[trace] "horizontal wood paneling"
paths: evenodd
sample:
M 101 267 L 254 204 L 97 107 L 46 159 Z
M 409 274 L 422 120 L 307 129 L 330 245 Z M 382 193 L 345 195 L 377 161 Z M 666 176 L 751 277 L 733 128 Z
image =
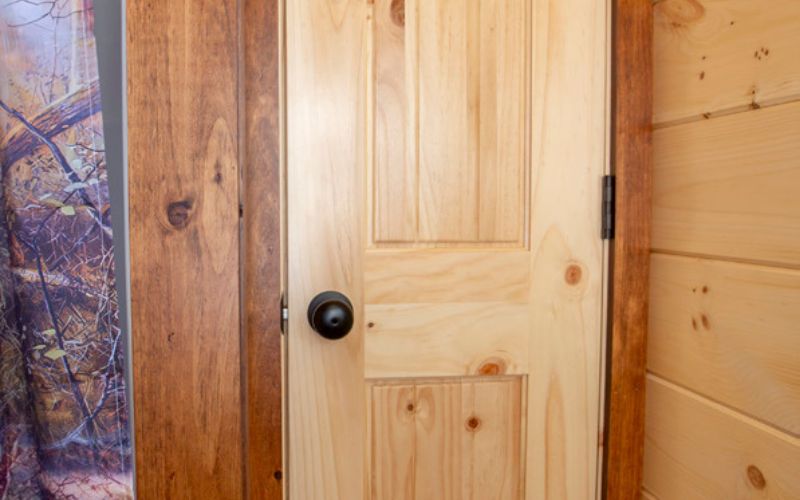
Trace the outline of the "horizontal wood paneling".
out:
M 645 452 L 644 486 L 660 500 L 759 499 L 800 499 L 800 483 L 797 479 L 800 468 L 800 442 L 748 418 L 653 376 L 649 376 L 647 388 L 647 430 Z
M 661 376 L 794 434 L 800 434 L 800 322 L 800 271 L 656 254 L 651 259 L 651 300 L 648 368 Z
M 704 114 L 725 110 L 740 109 L 800 98 L 800 57 L 798 53 L 798 33 L 800 29 L 800 3 L 795 0 L 773 0 L 766 2 L 747 0 L 661 0 L 655 2 L 654 70 L 655 76 L 655 123 L 689 119 L 701 119 Z
M 654 133 L 655 149 L 653 236 L 653 249 L 677 251 L 775 263 L 790 266 L 800 266 L 800 197 L 797 190 L 800 185 L 800 102 L 660 129 Z

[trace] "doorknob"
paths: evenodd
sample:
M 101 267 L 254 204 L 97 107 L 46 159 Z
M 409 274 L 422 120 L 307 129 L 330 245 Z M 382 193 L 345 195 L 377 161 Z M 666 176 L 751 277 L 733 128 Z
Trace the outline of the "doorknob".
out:
M 311 327 L 324 338 L 334 340 L 341 339 L 349 333 L 354 323 L 354 315 L 352 303 L 345 295 L 334 291 L 327 291 L 319 294 L 313 298 L 308 307 L 308 320 Z

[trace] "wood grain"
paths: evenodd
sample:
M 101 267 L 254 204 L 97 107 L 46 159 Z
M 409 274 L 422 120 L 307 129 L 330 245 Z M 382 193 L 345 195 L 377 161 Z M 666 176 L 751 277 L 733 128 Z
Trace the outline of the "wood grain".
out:
M 287 3 L 287 105 L 289 220 L 289 493 L 304 498 L 361 498 L 360 480 L 373 481 L 365 492 L 386 497 L 416 494 L 420 498 L 507 498 L 521 494 L 505 477 L 525 477 L 526 498 L 593 498 L 598 489 L 602 379 L 604 248 L 600 235 L 601 180 L 608 163 L 608 4 L 603 0 L 544 0 L 535 2 L 440 0 L 430 1 Z M 527 376 L 518 404 L 531 409 L 519 423 L 518 453 L 505 460 L 506 434 L 483 433 L 480 467 L 467 468 L 457 437 L 464 424 L 452 425 L 464 398 L 459 377 L 495 375 L 497 384 L 486 384 L 481 405 L 503 411 L 508 375 Z M 400 384 L 424 389 L 419 408 L 430 408 L 412 427 L 432 452 L 413 456 L 408 441 L 391 436 L 410 432 L 411 422 L 400 416 L 384 425 L 407 391 L 388 389 L 375 397 L 392 401 L 376 421 L 359 412 L 373 409 L 363 398 L 376 395 L 364 389 L 364 376 L 403 378 Z M 306 328 L 305 309 L 313 294 L 329 288 L 345 292 L 356 306 L 356 326 L 344 341 L 325 343 Z M 381 473 L 364 475 L 363 465 L 382 467 Z
M 521 499 L 523 486 L 521 459 L 523 434 L 522 377 L 491 377 L 454 380 L 448 382 L 386 383 L 376 381 L 371 384 L 370 410 L 370 426 L 372 433 L 370 499 L 450 500 L 475 499 Z
M 242 21 L 244 62 L 243 108 L 244 112 L 244 162 L 242 171 L 243 239 L 243 337 L 245 349 L 246 463 L 246 499 L 280 499 L 282 494 L 282 383 L 280 313 L 281 275 L 280 228 L 281 216 L 280 181 L 279 38 L 279 0 L 244 0 Z
M 642 489 L 641 494 L 641 500 L 659 500 L 653 494 L 649 492 L 646 489 Z
M 366 433 L 366 412 L 363 351 L 363 297 L 363 192 L 366 168 L 366 113 L 367 3 L 362 0 L 312 0 L 286 3 L 286 130 L 289 306 L 288 359 L 288 494 L 297 499 L 356 500 L 364 498 Z M 347 337 L 338 341 L 326 340 L 309 328 L 306 314 L 308 304 L 316 294 L 326 290 L 337 290 L 347 295 L 355 306 L 355 326 Z
M 519 303 L 527 302 L 530 279 L 530 254 L 523 251 L 454 251 L 390 251 L 368 252 L 365 259 L 365 301 L 371 304 L 456 302 L 492 302 L 499 301 Z
M 662 377 L 790 433 L 800 437 L 800 361 L 800 337 L 797 333 L 800 322 L 800 271 L 656 254 L 652 256 L 650 334 L 648 346 L 648 369 Z
M 800 4 L 794 0 L 772 0 L 766 9 L 762 3 L 747 0 L 662 0 L 655 3 L 654 65 L 655 77 L 655 122 L 660 123 L 702 119 L 709 116 L 800 99 L 800 59 L 797 55 L 797 33 L 800 28 Z
M 608 4 L 604 1 L 552 0 L 535 2 L 531 20 L 533 37 L 531 149 L 532 153 L 530 255 L 531 277 L 529 297 L 530 330 L 527 433 L 529 437 L 526 460 L 527 498 L 595 498 L 597 494 L 602 376 L 603 296 L 604 251 L 600 233 L 601 180 L 607 165 L 606 146 L 609 130 L 607 119 Z
M 647 437 L 644 480 L 646 488 L 661 500 L 703 500 L 712 498 L 751 499 L 781 499 L 800 498 L 800 484 L 797 480 L 797 472 L 800 468 L 800 440 L 788 436 L 654 376 L 648 376 Z
M 418 2 L 419 130 L 419 234 L 422 241 L 475 241 L 478 237 L 478 181 L 480 169 L 478 144 L 479 122 L 478 84 L 475 77 L 479 72 L 474 28 L 478 21 L 480 2 L 436 1 Z
M 145 499 L 180 498 L 241 498 L 243 485 L 241 388 L 240 384 L 239 247 L 238 86 L 237 53 L 238 8 L 234 0 L 127 2 L 128 117 L 133 378 L 138 498 Z
M 651 140 L 653 72 L 652 49 L 653 27 L 652 1 L 647 0 L 614 0 L 612 100 L 612 160 L 616 177 L 617 201 L 616 237 L 611 247 L 611 302 L 609 324 L 610 355 L 607 385 L 605 459 L 605 495 L 608 500 L 626 500 L 638 497 L 641 488 L 644 432 L 646 350 L 652 181 L 652 150 Z
M 526 120 L 529 113 L 527 86 L 528 32 L 525 2 L 485 1 L 481 2 L 439 1 L 430 2 L 378 0 L 375 5 L 374 40 L 375 146 L 373 172 L 373 238 L 376 243 L 414 242 L 421 246 L 432 243 L 505 243 L 522 246 L 526 213 Z
M 395 377 L 456 376 L 484 374 L 528 374 L 528 348 L 530 325 L 528 306 L 524 304 L 477 302 L 473 303 L 439 303 L 376 305 L 366 305 L 365 368 L 367 377 Z
M 655 150 L 653 214 L 653 249 L 773 263 L 800 268 L 800 200 L 796 189 L 800 182 L 800 103 L 791 103 L 769 108 L 660 129 L 654 135 Z
M 373 241 L 380 242 L 416 241 L 418 226 L 418 86 L 418 65 L 417 0 L 376 0 L 374 10 L 374 85 L 375 99 L 373 176 L 372 217 Z

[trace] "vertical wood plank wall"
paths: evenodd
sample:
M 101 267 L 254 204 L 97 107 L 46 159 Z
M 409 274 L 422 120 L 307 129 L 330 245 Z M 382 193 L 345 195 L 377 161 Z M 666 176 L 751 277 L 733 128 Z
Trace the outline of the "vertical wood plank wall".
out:
M 281 402 L 279 132 L 278 0 L 166 0 L 127 2 L 129 164 L 134 397 L 138 497 L 142 499 L 180 498 L 273 499 L 282 497 Z
M 260 116 L 244 124 L 242 78 L 242 0 L 127 1 L 128 95 L 132 333 L 133 378 L 138 498 L 145 499 L 176 498 L 244 498 L 245 472 L 262 471 L 258 489 L 251 498 L 264 498 L 264 491 L 274 490 L 273 469 L 280 464 L 280 433 L 253 441 L 254 449 L 244 449 L 246 430 L 252 434 L 275 428 L 270 411 L 261 412 L 261 420 L 245 418 L 244 401 L 279 404 L 280 395 L 270 398 L 268 375 L 275 370 L 266 358 L 252 373 L 262 378 L 256 383 L 242 377 L 246 340 L 256 340 L 256 335 L 241 336 L 243 304 L 249 326 L 265 336 L 276 331 L 278 306 L 261 305 L 267 316 L 258 316 L 254 303 L 277 290 L 277 270 L 261 277 L 274 284 L 257 297 L 251 290 L 263 281 L 248 279 L 249 290 L 241 288 L 241 204 L 240 184 L 246 140 L 264 127 Z M 248 256 L 261 255 L 263 264 L 252 274 L 278 260 L 267 253 L 271 237 L 277 242 L 277 230 L 264 220 L 278 203 L 267 196 L 262 200 L 263 216 L 245 221 L 250 234 L 263 230 L 258 238 L 248 238 Z M 255 111 L 270 111 L 268 74 L 246 90 Z M 265 183 L 273 178 L 268 171 L 275 162 L 268 132 L 257 143 L 261 156 L 248 172 L 261 167 Z M 247 5 L 254 21 L 268 18 L 268 13 Z M 249 195 L 255 197 L 264 184 L 251 183 Z M 262 92 L 267 102 L 255 104 L 254 92 Z M 261 344 L 256 345 L 267 359 L 271 353 Z M 259 460 L 246 460 L 259 451 Z M 261 31 L 275 32 L 265 23 Z M 270 448 L 269 439 L 277 439 L 277 445 Z
M 766 3 L 749 0 L 655 0 L 654 53 L 655 101 L 653 225 L 644 478 L 644 498 L 662 500 L 773 498 L 800 498 L 800 319 L 800 55 L 800 1 L 778 0 Z
M 240 498 L 242 494 L 242 410 L 240 377 L 239 210 L 238 18 L 236 0 L 165 0 L 127 2 L 131 283 L 137 485 L 139 498 Z

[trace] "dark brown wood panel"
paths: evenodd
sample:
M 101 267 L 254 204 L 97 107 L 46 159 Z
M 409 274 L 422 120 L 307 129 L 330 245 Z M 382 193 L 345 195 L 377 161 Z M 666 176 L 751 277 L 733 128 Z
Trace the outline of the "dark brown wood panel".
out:
M 239 158 L 239 13 L 237 0 L 144 0 L 127 2 L 131 280 L 134 398 L 138 498 L 143 499 L 187 498 L 234 499 L 243 497 L 243 450 L 240 333 Z
M 612 245 L 612 262 L 610 328 L 610 352 L 605 450 L 606 456 L 605 497 L 610 500 L 631 500 L 639 498 L 642 481 L 644 429 L 646 350 L 651 207 L 652 133 L 652 38 L 653 24 L 651 0 L 614 0 L 613 33 L 612 156 L 617 185 L 617 218 L 616 237 Z
M 280 284 L 280 214 L 279 33 L 278 0 L 244 0 L 243 29 L 244 51 L 244 111 L 245 115 L 243 181 L 244 262 L 243 277 L 246 355 L 247 493 L 249 499 L 280 499 L 282 491 L 281 379 Z

